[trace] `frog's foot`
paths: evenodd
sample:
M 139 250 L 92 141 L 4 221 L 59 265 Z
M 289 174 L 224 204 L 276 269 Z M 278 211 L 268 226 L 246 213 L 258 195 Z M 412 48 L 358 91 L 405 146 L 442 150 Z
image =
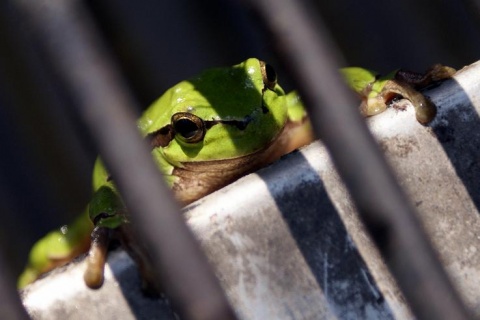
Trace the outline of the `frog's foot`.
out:
M 432 121 L 436 114 L 436 107 L 428 98 L 424 96 L 418 91 L 436 81 L 442 80 L 450 77 L 456 72 L 454 68 L 436 64 L 424 73 L 417 73 L 404 70 L 400 70 L 396 72 L 394 79 L 387 81 L 379 94 L 371 99 L 368 99 L 365 109 L 368 107 L 368 116 L 382 112 L 391 101 L 399 96 L 409 100 L 415 108 L 416 118 L 419 123 L 425 125 Z
M 407 83 L 396 80 L 388 80 L 385 84 L 381 92 L 363 100 L 360 106 L 360 110 L 361 114 L 367 117 L 376 115 L 386 110 L 388 105 L 389 105 L 397 98 L 401 97 L 410 100 L 415 109 L 416 117 L 417 121 L 424 125 L 425 125 L 432 121 L 436 114 L 436 107 L 433 103 Z
M 437 112 L 436 107 L 430 100 L 419 92 L 413 87 L 409 84 L 401 81 L 396 80 L 394 81 L 392 80 L 387 82 L 382 91 L 378 97 L 382 99 L 386 105 L 387 104 L 391 103 L 394 98 L 401 97 L 410 100 L 415 109 L 415 112 L 417 121 L 423 125 L 427 124 L 433 120 Z
M 109 242 L 110 242 L 112 229 L 96 226 L 92 232 L 91 237 L 91 244 L 90 249 L 88 255 L 86 259 L 87 266 L 84 275 L 84 281 L 87 286 L 93 289 L 97 289 L 101 287 L 103 283 L 104 279 L 104 270 Z
M 364 117 L 368 117 L 373 116 L 379 114 L 383 112 L 387 109 L 387 104 L 384 97 L 381 95 L 376 95 L 378 96 L 363 98 L 359 108 L 360 112 Z

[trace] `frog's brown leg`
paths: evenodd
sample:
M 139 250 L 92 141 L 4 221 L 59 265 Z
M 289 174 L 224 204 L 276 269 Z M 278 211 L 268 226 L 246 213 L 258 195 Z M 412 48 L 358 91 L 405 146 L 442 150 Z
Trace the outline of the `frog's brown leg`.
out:
M 122 246 L 136 263 L 142 280 L 142 289 L 144 293 L 150 296 L 156 296 L 160 293 L 160 289 L 155 278 L 155 276 L 150 257 L 147 251 L 138 238 L 134 238 L 130 224 L 124 224 L 118 228 L 118 237 L 121 242 Z
M 104 280 L 104 269 L 107 255 L 107 251 L 109 243 L 111 238 L 111 234 L 112 230 L 108 228 L 96 226 L 91 234 L 91 246 L 88 255 L 86 259 L 87 266 L 84 275 L 84 281 L 87 286 L 93 289 L 101 288 Z
M 427 98 L 415 89 L 408 83 L 396 80 L 392 80 L 387 82 L 380 94 L 386 103 L 390 102 L 394 98 L 397 96 L 401 96 L 406 98 L 411 101 L 415 109 L 416 117 L 417 121 L 422 124 L 425 125 L 432 121 L 436 114 L 436 106 Z
M 433 82 L 448 78 L 449 78 L 457 71 L 450 67 L 436 64 L 424 73 L 417 73 L 404 70 L 399 70 L 396 74 L 394 80 L 388 82 L 381 94 L 385 97 L 385 101 L 388 101 L 392 94 L 397 94 L 406 97 L 411 101 L 415 108 L 417 120 L 424 125 L 432 121 L 436 114 L 436 106 L 427 98 L 417 91 L 427 86 Z
M 414 87 L 415 89 L 419 89 L 423 88 L 427 86 L 433 82 L 449 78 L 455 74 L 456 70 L 453 68 L 439 64 L 435 64 L 429 69 L 424 73 L 418 73 L 401 69 L 395 74 L 395 80 L 407 83 Z

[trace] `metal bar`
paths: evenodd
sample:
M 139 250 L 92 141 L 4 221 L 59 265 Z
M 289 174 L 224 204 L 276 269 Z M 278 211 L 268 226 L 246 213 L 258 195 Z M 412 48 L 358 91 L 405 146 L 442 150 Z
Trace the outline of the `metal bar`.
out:
M 26 311 L 23 306 L 17 291 L 15 289 L 15 284 L 13 280 L 14 278 L 5 265 L 5 255 L 1 251 L 0 253 L 0 317 L 2 319 L 8 319 L 17 320 L 30 319 Z
M 336 69 L 339 64 L 339 56 L 318 17 L 312 17 L 298 1 L 284 0 L 256 0 L 248 2 L 259 14 L 276 41 L 281 58 L 295 81 L 302 97 L 308 108 L 317 134 L 325 143 L 342 178 L 345 182 L 357 206 L 358 210 L 414 312 L 419 319 L 467 319 L 469 315 L 442 268 L 410 202 L 396 181 L 393 174 L 381 154 L 365 124 L 354 107 L 355 103 L 340 78 Z
M 476 27 L 477 35 L 480 31 L 480 1 L 476 0 L 462 0 L 462 1 L 465 11 L 469 15 L 470 19 L 475 26 Z
M 234 319 L 235 317 L 210 267 L 180 215 L 178 206 L 164 184 L 147 148 L 137 131 L 133 111 L 134 102 L 98 36 L 92 22 L 80 1 L 45 0 L 41 1 L 19 0 L 15 2 L 26 15 L 37 33 L 38 38 L 43 44 L 51 63 L 62 79 L 74 101 L 78 102 L 78 111 L 93 135 L 97 140 L 98 147 L 107 166 L 114 177 L 126 203 L 132 213 L 131 218 L 133 223 L 138 229 L 139 241 L 143 241 L 151 254 L 153 264 L 157 272 L 158 280 L 181 317 L 187 319 Z

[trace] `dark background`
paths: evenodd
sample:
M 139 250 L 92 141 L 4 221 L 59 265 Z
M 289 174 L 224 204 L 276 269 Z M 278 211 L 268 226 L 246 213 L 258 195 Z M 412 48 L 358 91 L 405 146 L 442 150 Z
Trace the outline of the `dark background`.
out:
M 32 31 L 21 15 L 7 4 L 0 4 L 0 70 L 0 219 L 0 242 L 14 273 L 19 273 L 33 242 L 50 230 L 68 222 L 82 211 L 89 199 L 91 171 L 96 154 L 93 141 L 69 106 L 73 103 L 45 59 L 41 44 L 36 42 Z M 283 75 L 282 66 L 278 63 L 273 49 L 274 43 L 261 29 L 255 16 L 241 2 L 213 0 L 204 2 L 180 0 L 166 1 L 91 0 L 86 2 L 103 37 L 141 106 L 146 107 L 168 87 L 209 67 L 235 64 L 253 56 L 261 58 L 276 67 L 282 85 L 288 90 L 294 87 Z M 384 1 L 317 1 L 303 1 L 323 19 L 343 55 L 344 64 L 362 66 L 384 73 L 400 67 L 421 71 L 438 62 L 457 68 L 475 62 L 480 57 L 480 22 L 476 11 L 465 2 L 453 0 L 435 1 L 424 0 Z

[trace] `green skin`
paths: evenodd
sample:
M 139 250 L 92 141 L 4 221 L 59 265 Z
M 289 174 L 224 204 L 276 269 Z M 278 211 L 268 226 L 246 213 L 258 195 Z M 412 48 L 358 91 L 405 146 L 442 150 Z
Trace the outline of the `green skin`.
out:
M 276 75 L 271 67 L 256 59 L 251 58 L 235 66 L 208 70 L 196 77 L 179 83 L 168 90 L 146 110 L 138 122 L 139 131 L 150 143 L 154 160 L 179 201 L 187 204 L 278 158 L 278 154 L 270 155 L 272 143 L 277 143 L 287 123 L 300 123 L 306 116 L 305 110 L 297 94 L 293 92 L 286 95 L 283 90 L 276 82 Z M 101 161 L 97 159 L 93 174 L 93 197 L 86 212 L 65 230 L 52 232 L 37 242 L 30 253 L 28 265 L 18 282 L 20 288 L 36 279 L 39 275 L 55 266 L 55 261 L 65 262 L 84 250 L 79 249 L 94 227 L 115 229 L 128 222 L 126 209 Z M 379 79 L 374 72 L 360 68 L 343 68 L 341 72 L 349 86 L 360 95 L 363 101 L 360 111 L 367 116 L 377 114 L 387 108 L 385 88 L 396 86 L 395 94 L 408 99 L 413 94 L 412 102 L 417 102 L 419 94 L 407 84 L 398 85 L 393 80 L 395 73 Z M 435 107 L 430 104 L 425 108 L 419 108 L 414 104 L 417 110 L 417 118 L 422 124 L 430 121 L 435 113 Z M 250 168 L 242 160 L 252 156 L 259 159 Z M 189 172 L 196 170 L 202 180 L 200 184 L 190 177 Z M 200 176 L 205 170 L 214 172 L 214 178 Z M 229 173 L 234 166 L 243 168 Z M 425 99 L 422 95 L 421 103 L 425 104 Z

